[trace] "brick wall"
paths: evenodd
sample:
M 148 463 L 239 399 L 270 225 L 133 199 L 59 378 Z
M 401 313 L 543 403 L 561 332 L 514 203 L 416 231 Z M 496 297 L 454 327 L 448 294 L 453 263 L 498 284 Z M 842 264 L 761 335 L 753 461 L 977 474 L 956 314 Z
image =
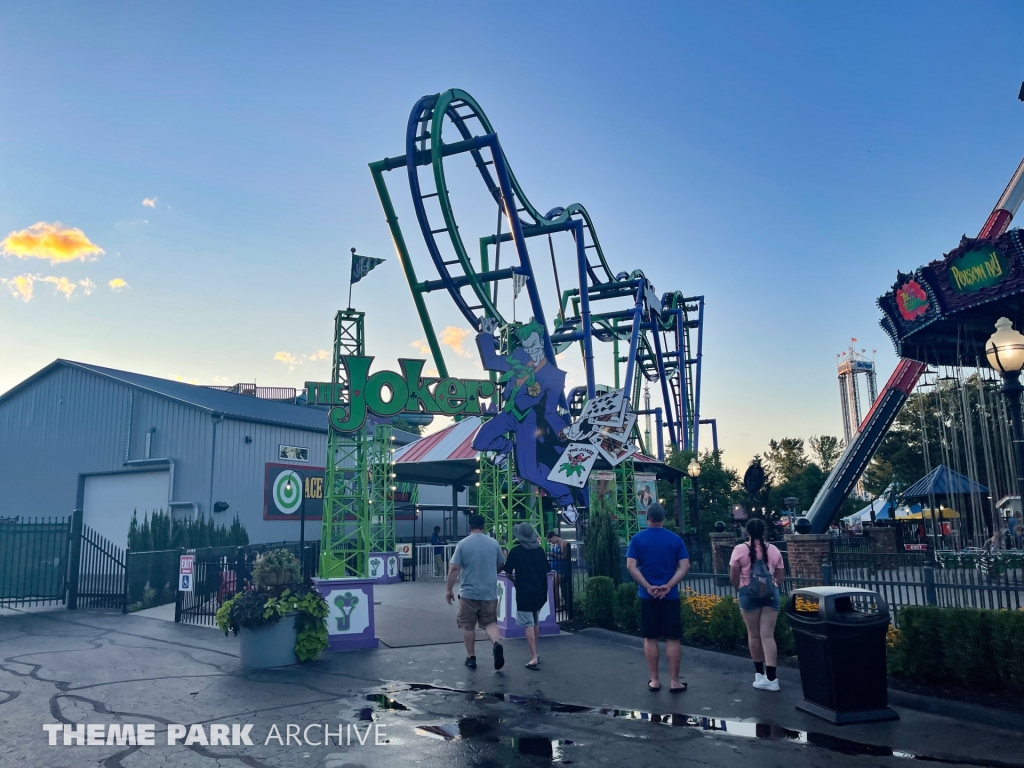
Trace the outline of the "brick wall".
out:
M 787 543 L 790 576 L 797 578 L 822 579 L 822 563 L 829 555 L 831 538 L 830 534 L 788 534 L 784 537 Z

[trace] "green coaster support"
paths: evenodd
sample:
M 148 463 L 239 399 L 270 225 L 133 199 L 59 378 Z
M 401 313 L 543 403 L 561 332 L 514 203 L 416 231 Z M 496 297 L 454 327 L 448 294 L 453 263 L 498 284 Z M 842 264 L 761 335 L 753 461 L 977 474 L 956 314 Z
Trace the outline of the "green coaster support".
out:
M 373 439 L 370 445 L 369 465 L 370 475 L 369 500 L 370 528 L 370 552 L 381 553 L 393 552 L 395 548 L 394 513 L 394 500 L 395 478 L 393 461 L 394 449 L 393 428 L 389 425 L 376 425 L 374 429 Z
M 371 528 L 368 467 L 369 447 L 365 429 L 354 432 L 341 432 L 329 427 L 321 540 L 320 579 L 366 577 L 371 543 Z M 348 309 L 336 313 L 332 371 L 332 383 L 347 395 L 348 373 L 342 359 L 346 356 L 361 356 L 365 355 L 364 313 Z
M 480 477 L 478 499 L 478 510 L 485 520 L 486 529 L 506 549 L 511 548 L 514 539 L 513 530 L 515 525 L 522 522 L 529 522 L 537 532 L 538 536 L 543 539 L 545 532 L 540 495 L 531 484 L 516 475 L 514 454 L 510 454 L 504 465 L 498 466 L 486 456 L 480 456 Z
M 633 459 L 626 459 L 614 468 L 616 501 L 617 533 L 621 544 L 628 544 L 632 536 L 639 532 L 639 523 L 637 515 L 637 507 L 635 499 L 634 464 Z

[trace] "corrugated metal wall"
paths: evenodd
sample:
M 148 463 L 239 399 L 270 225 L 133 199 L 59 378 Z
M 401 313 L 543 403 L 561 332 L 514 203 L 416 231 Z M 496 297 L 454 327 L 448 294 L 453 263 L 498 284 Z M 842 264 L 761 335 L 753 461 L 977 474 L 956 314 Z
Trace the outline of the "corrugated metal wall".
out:
M 122 471 L 126 457 L 132 461 L 145 459 L 146 434 L 153 428 L 149 458 L 171 458 L 175 462 L 173 501 L 197 503 L 201 514 L 210 514 L 211 500 L 229 502 L 229 512 L 217 516 L 219 523 L 229 524 L 237 512 L 254 543 L 299 538 L 299 523 L 262 520 L 265 465 L 269 462 L 324 467 L 327 434 L 226 419 L 216 425 L 216 453 L 214 462 L 214 417 L 205 411 L 69 366 L 61 366 L 0 405 L 0 516 L 42 516 L 70 514 L 77 504 L 79 474 Z M 278 457 L 280 444 L 310 448 L 310 462 L 281 462 Z M 307 525 L 307 538 L 319 538 L 319 521 Z
M 59 367 L 0 406 L 0 515 L 68 515 L 73 511 L 77 496 L 79 473 L 120 469 L 124 458 L 127 435 L 129 387 L 68 367 Z
M 327 433 L 225 419 L 218 421 L 208 412 L 69 366 L 61 366 L 0 405 L 0 516 L 45 516 L 70 514 L 78 501 L 79 474 L 123 471 L 125 459 L 144 460 L 147 433 L 153 428 L 149 459 L 170 458 L 175 462 L 173 496 L 174 502 L 195 502 L 203 515 L 211 514 L 212 502 L 223 501 L 230 505 L 228 512 L 216 515 L 218 523 L 229 525 L 237 512 L 253 543 L 299 539 L 299 521 L 263 521 L 265 468 L 267 463 L 293 464 L 298 467 L 325 467 Z M 279 459 L 279 445 L 310 448 L 310 462 L 291 462 Z M 422 487 L 421 503 L 450 504 L 450 489 Z M 319 520 L 307 524 L 306 539 L 319 539 Z M 413 536 L 412 523 L 399 523 L 399 536 Z M 429 515 L 427 534 L 439 513 Z M 463 490 L 459 501 L 464 504 L 468 494 Z
M 213 495 L 213 501 L 223 501 L 231 505 L 227 512 L 217 515 L 218 523 L 222 517 L 225 524 L 229 524 L 236 512 L 247 529 L 252 542 L 298 540 L 300 524 L 296 521 L 263 520 L 265 469 L 267 463 L 293 464 L 298 467 L 325 467 L 327 434 L 227 419 L 217 425 L 217 437 Z M 280 445 L 285 445 L 309 448 L 310 462 L 287 461 L 278 458 Z M 320 520 L 315 520 L 306 524 L 306 540 L 318 540 L 320 536 Z M 202 500 L 204 510 L 209 507 L 209 497 Z M 245 443 L 246 436 L 251 437 L 252 443 Z

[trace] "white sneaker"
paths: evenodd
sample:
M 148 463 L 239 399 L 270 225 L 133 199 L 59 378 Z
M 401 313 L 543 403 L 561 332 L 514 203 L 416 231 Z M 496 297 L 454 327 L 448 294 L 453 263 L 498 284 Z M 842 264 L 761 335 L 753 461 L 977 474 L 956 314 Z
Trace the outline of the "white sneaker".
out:
M 753 686 L 758 688 L 766 679 L 765 673 L 755 672 L 755 676 Z
M 763 690 L 772 691 L 780 691 L 780 685 L 778 679 L 772 680 L 768 680 L 766 676 L 762 676 L 762 680 L 755 680 L 753 687 Z

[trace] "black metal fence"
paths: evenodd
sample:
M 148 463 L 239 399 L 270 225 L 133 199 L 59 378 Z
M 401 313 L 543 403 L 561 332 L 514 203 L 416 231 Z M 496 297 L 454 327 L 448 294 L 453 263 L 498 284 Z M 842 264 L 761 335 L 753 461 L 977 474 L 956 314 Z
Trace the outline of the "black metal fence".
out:
M 125 553 L 83 523 L 83 510 L 76 510 L 71 516 L 64 518 L 0 518 L 0 607 L 33 606 L 51 604 L 66 604 L 69 609 L 83 607 L 125 609 Z
M 81 607 L 118 609 L 127 613 L 126 590 L 126 564 L 124 551 L 110 542 L 82 523 L 82 511 L 78 510 L 73 514 L 70 547 L 67 607 L 72 610 Z
M 558 554 L 548 553 L 549 569 L 554 572 L 553 582 L 554 594 L 554 608 L 556 621 L 568 621 L 575 618 L 575 602 L 577 594 L 582 595 L 587 575 L 582 547 L 570 542 L 564 542 Z
M 297 557 L 302 565 L 302 580 L 307 583 L 318 574 L 319 554 L 319 540 L 302 544 L 298 542 L 283 542 L 235 547 L 206 548 L 192 551 L 174 550 L 176 558 L 183 554 L 194 554 L 193 590 L 189 592 L 175 591 L 175 622 L 213 626 L 217 611 L 224 602 L 238 591 L 252 587 L 251 575 L 253 566 L 260 555 L 268 551 L 282 549 L 288 550 Z M 175 560 L 175 579 L 177 572 L 177 560 Z
M 950 566 L 945 558 L 936 559 L 931 552 L 875 553 L 833 553 L 823 568 L 824 581 L 829 584 L 870 589 L 880 593 L 891 606 L 900 607 L 914 605 L 1018 610 L 1024 607 L 1024 569 L 1018 557 L 1003 555 L 980 556 L 964 566 Z
M 69 547 L 72 517 L 34 518 L 0 518 L 0 607 L 19 605 L 33 606 L 66 602 Z

